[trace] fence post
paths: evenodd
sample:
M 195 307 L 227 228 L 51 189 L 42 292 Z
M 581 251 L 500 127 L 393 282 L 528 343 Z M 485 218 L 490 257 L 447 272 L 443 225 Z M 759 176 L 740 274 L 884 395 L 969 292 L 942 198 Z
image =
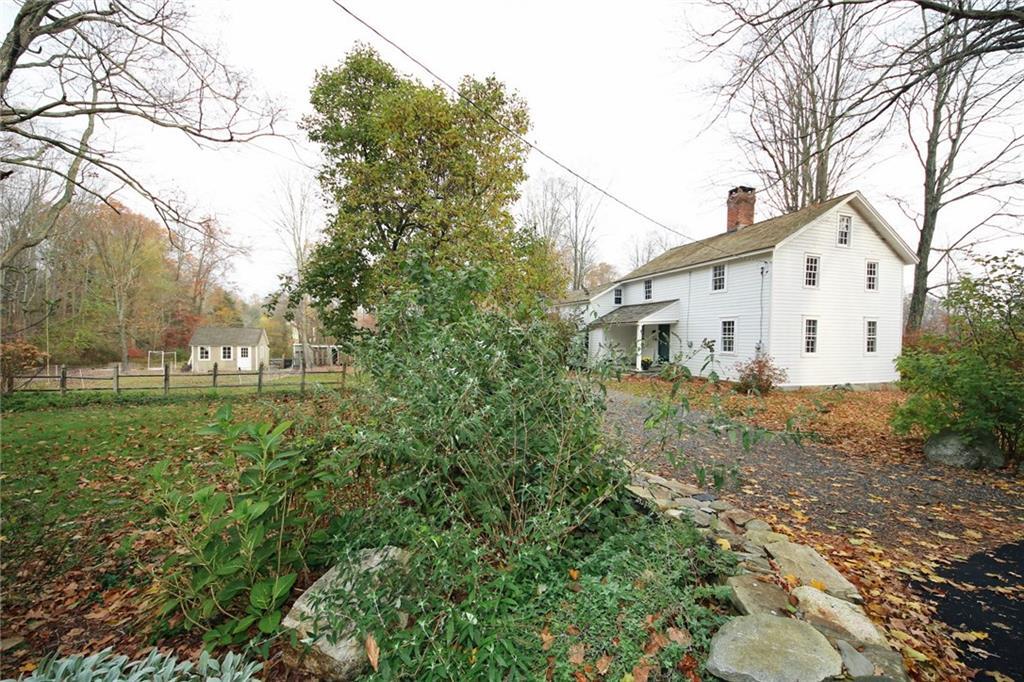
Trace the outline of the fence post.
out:
M 113 372 L 113 390 L 115 394 L 119 394 L 119 363 L 115 364 Z
M 305 394 L 306 376 L 306 365 L 305 358 L 303 355 L 301 366 L 300 394 Z
M 212 384 L 213 388 L 217 388 L 218 372 L 218 363 L 214 361 L 213 367 L 212 380 Z
M 163 392 L 166 397 L 169 392 L 170 377 L 169 368 L 169 364 L 165 363 L 163 367 Z
M 264 365 L 261 361 L 258 366 L 257 385 L 257 392 L 258 394 L 262 393 L 263 383 L 263 379 Z
M 61 396 L 65 396 L 67 388 L 67 375 L 66 366 L 62 364 L 60 367 L 60 373 L 59 384 Z
M 346 383 L 347 365 L 347 360 L 342 360 L 341 365 L 341 374 L 340 383 L 341 391 L 344 392 Z

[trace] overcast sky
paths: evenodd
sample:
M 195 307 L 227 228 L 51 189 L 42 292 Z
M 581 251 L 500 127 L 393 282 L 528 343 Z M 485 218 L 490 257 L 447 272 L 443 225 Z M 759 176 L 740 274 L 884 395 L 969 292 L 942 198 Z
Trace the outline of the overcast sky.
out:
M 720 63 L 692 61 L 686 31 L 688 21 L 709 19 L 698 3 L 652 0 L 641 3 L 520 1 L 512 2 L 346 0 L 350 8 L 451 82 L 466 74 L 485 76 L 492 73 L 525 98 L 533 121 L 530 141 L 633 205 L 691 237 L 701 239 L 724 230 L 726 190 L 738 184 L 763 185 L 750 175 L 724 121 L 713 121 L 715 103 L 709 87 L 719 75 Z M 243 294 L 266 294 L 276 287 L 278 274 L 288 269 L 287 258 L 270 226 L 275 188 L 283 175 L 312 175 L 317 153 L 296 126 L 308 109 L 308 92 L 316 69 L 338 64 L 357 41 L 368 42 L 402 71 L 428 82 L 430 77 L 327 0 L 205 0 L 197 5 L 198 26 L 207 39 L 221 43 L 227 62 L 250 72 L 257 87 L 282 103 L 290 119 L 283 130 L 292 141 L 267 139 L 252 145 L 200 151 L 180 135 L 137 129 L 119 129 L 119 147 L 156 186 L 178 189 L 203 210 L 218 216 L 237 238 L 251 246 L 251 258 L 237 264 L 232 279 Z M 914 227 L 886 197 L 916 199 L 921 176 L 899 141 L 879 153 L 872 166 L 842 183 L 841 192 L 859 188 L 912 246 L 916 242 Z M 627 247 L 633 237 L 658 228 L 606 199 L 599 212 L 600 257 L 627 271 Z M 548 161 L 533 154 L 528 165 L 531 178 L 559 172 Z M 762 201 L 757 219 L 771 217 Z

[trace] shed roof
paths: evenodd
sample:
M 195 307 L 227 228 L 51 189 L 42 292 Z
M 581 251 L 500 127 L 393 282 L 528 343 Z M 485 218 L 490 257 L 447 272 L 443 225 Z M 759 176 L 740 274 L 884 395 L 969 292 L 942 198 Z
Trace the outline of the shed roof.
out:
M 679 246 L 669 250 L 629 273 L 618 281 L 623 281 L 688 267 L 715 260 L 734 257 L 771 248 L 855 194 L 855 192 L 835 197 L 826 201 L 806 207 L 798 211 L 755 223 L 732 232 L 726 232 L 698 241 Z
M 256 346 L 260 344 L 264 332 L 262 328 L 203 326 L 196 329 L 190 341 L 191 346 L 221 345 L 242 346 Z
M 616 308 L 593 321 L 590 326 L 595 326 L 615 324 L 626 324 L 637 323 L 649 316 L 678 301 L 677 299 L 622 306 Z

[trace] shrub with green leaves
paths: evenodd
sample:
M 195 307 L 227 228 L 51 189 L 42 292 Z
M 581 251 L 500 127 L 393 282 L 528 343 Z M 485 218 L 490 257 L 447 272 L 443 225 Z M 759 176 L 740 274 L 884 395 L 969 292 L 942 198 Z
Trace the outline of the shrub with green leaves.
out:
M 995 437 L 1010 459 L 1019 455 L 1024 445 L 1024 251 L 1014 250 L 1004 255 L 975 258 L 979 274 L 967 274 L 951 286 L 945 301 L 949 314 L 949 332 L 947 337 L 908 349 L 897 361 L 902 386 L 908 393 L 907 401 L 895 412 L 893 423 L 897 431 L 905 432 L 918 427 L 927 436 L 949 428 L 969 438 Z
M 232 423 L 230 404 L 217 412 L 217 421 L 200 432 L 220 436 L 226 445 L 220 473 L 223 485 L 209 485 L 193 490 L 180 491 L 167 474 L 167 461 L 150 472 L 166 517 L 166 527 L 177 548 L 169 554 L 157 581 L 165 598 L 159 613 L 170 622 L 180 619 L 184 628 L 203 627 L 205 640 L 210 646 L 238 643 L 248 640 L 254 629 L 266 635 L 276 633 L 282 617 L 282 607 L 305 564 L 305 553 L 324 498 L 310 459 L 311 445 L 288 443 L 285 437 L 292 423 Z
M 338 471 L 372 470 L 379 477 L 373 514 L 346 514 L 336 532 L 342 564 L 363 548 L 393 545 L 407 549 L 410 559 L 369 576 L 354 576 L 354 589 L 339 590 L 318 606 L 336 635 L 343 634 L 350 614 L 361 636 L 372 636 L 380 648 L 380 678 L 473 679 L 536 674 L 544 664 L 537 640 L 539 600 L 544 591 L 563 581 L 574 551 L 611 532 L 633 508 L 618 500 L 625 473 L 617 450 L 607 447 L 602 428 L 603 397 L 590 376 L 566 371 L 569 329 L 548 319 L 541 304 L 509 310 L 476 305 L 488 284 L 488 273 L 469 268 L 456 272 L 431 270 L 418 260 L 406 266 L 404 284 L 377 310 L 378 333 L 364 340 L 356 350 L 357 361 L 369 379 L 367 418 L 345 435 L 349 442 Z
M 132 660 L 123 655 L 116 655 L 109 648 L 95 654 L 45 658 L 29 676 L 19 678 L 26 682 L 260 682 L 256 674 L 263 668 L 261 663 L 247 661 L 237 653 L 229 652 L 221 659 L 213 658 L 206 652 L 202 652 L 197 662 L 179 661 L 176 657 L 163 654 L 154 649 L 144 659 Z

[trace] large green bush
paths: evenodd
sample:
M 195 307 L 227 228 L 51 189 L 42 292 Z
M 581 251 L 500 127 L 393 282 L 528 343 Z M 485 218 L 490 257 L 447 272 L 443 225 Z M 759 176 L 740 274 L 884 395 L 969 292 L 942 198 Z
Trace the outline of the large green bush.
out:
M 1005 453 L 1012 458 L 1020 454 L 1024 441 L 1024 251 L 1012 251 L 1004 255 L 976 258 L 978 274 L 965 276 L 950 287 L 945 303 L 949 313 L 949 335 L 909 349 L 897 361 L 902 385 L 909 395 L 894 417 L 895 429 L 904 432 L 916 427 L 928 435 L 950 428 L 970 438 L 996 437 Z
M 408 551 L 408 560 L 370 576 L 354 576 L 355 588 L 339 590 L 319 606 L 337 636 L 345 632 L 350 614 L 361 636 L 371 637 L 380 650 L 380 678 L 439 679 L 506 679 L 542 675 L 546 660 L 538 634 L 549 597 L 564 589 L 572 563 L 632 513 L 632 507 L 618 500 L 624 475 L 617 450 L 606 447 L 602 431 L 603 398 L 589 376 L 567 372 L 568 329 L 549 320 L 540 304 L 511 311 L 477 305 L 489 276 L 480 270 L 433 271 L 417 261 L 406 267 L 403 286 L 377 311 L 379 332 L 359 345 L 355 356 L 370 379 L 367 420 L 351 429 L 339 471 L 371 471 L 379 478 L 374 513 L 344 516 L 336 535 L 342 564 L 363 548 L 397 544 Z

